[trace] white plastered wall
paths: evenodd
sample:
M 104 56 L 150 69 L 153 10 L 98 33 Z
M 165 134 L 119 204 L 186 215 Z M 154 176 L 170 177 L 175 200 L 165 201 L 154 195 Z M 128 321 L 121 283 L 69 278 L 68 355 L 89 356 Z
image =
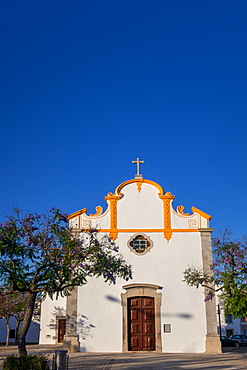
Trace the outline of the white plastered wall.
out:
M 59 316 L 62 317 L 66 317 L 66 297 L 60 297 L 57 299 L 53 298 L 52 301 L 48 296 L 42 303 L 41 309 L 40 332 L 40 344 L 53 344 L 57 343 L 57 322 L 56 318 Z
M 161 326 L 162 350 L 166 352 L 205 352 L 204 344 L 206 331 L 205 318 L 205 308 L 203 292 L 194 288 L 190 288 L 182 281 L 183 277 L 182 273 L 189 263 L 201 266 L 201 255 L 199 246 L 200 242 L 198 234 L 184 235 L 183 233 L 175 234 L 168 244 L 161 233 L 149 234 L 155 246 L 144 256 L 134 254 L 127 246 L 127 241 L 130 236 L 126 233 L 118 236 L 117 242 L 127 262 L 133 265 L 134 278 L 130 283 L 142 283 L 157 284 L 162 288 Z M 121 280 L 115 285 L 109 286 L 100 279 L 91 279 L 85 287 L 79 288 L 78 311 L 78 318 L 85 316 L 84 326 L 88 328 L 86 333 L 79 332 L 82 351 L 122 351 L 122 318 L 121 293 L 125 292 L 121 287 L 127 283 Z M 171 324 L 171 333 L 164 333 L 163 328 L 164 324 Z
M 155 187 L 148 184 L 142 184 L 142 188 L 140 192 L 138 192 L 137 187 L 135 183 L 125 186 L 121 192 L 124 196 L 117 202 L 118 210 L 118 228 L 121 229 L 131 228 L 132 229 L 138 228 L 145 229 L 159 229 L 164 228 L 163 213 L 163 204 L 162 200 L 158 196 L 158 189 Z

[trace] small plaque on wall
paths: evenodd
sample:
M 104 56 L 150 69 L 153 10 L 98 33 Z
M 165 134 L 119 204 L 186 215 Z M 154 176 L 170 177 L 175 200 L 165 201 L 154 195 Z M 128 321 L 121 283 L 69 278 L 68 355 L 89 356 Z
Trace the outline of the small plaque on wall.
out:
M 164 324 L 164 333 L 171 333 L 171 324 Z

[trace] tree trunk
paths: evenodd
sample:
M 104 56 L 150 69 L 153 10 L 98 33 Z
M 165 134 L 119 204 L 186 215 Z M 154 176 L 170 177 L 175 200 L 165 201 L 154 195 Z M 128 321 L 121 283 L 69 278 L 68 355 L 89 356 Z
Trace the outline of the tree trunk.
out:
M 6 318 L 6 330 L 7 328 L 6 337 L 6 347 L 8 347 L 9 343 L 10 329 L 9 318 Z
M 30 326 L 32 319 L 34 308 L 37 293 L 31 293 L 33 292 L 29 293 L 28 294 L 26 310 L 23 321 L 22 325 L 18 332 L 18 347 L 19 355 L 27 355 L 26 344 L 26 335 Z
M 18 321 L 16 318 L 16 324 L 15 339 L 15 344 L 18 344 L 18 334 L 20 323 L 22 321 Z

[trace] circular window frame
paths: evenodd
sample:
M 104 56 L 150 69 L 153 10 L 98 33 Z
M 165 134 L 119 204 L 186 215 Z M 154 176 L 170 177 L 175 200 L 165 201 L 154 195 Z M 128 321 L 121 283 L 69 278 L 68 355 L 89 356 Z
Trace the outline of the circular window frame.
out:
M 142 256 L 149 252 L 153 247 L 154 244 L 150 237 L 145 234 L 141 232 L 139 233 L 137 233 L 132 236 L 131 237 L 127 242 L 128 248 L 129 246 L 130 251 L 139 256 Z M 149 244 L 149 245 L 146 249 L 141 252 L 137 252 L 131 245 L 130 243 L 138 236 L 141 236 L 147 240 Z

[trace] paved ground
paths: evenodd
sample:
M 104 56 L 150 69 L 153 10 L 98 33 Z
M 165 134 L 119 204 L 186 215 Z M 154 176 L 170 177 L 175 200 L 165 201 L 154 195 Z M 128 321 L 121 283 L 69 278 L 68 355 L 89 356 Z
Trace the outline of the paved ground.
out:
M 154 370 L 158 369 L 173 370 L 193 370 L 197 369 L 204 370 L 247 370 L 247 347 L 243 347 L 238 349 L 233 348 L 225 349 L 223 354 L 215 355 L 211 354 L 180 354 L 150 353 L 151 352 L 138 353 L 69 353 L 69 370 L 96 370 L 98 369 L 105 370 L 132 369 L 130 370 L 141 369 Z M 36 345 L 27 345 L 28 354 L 35 354 L 42 353 L 48 355 L 51 361 L 55 350 L 63 349 L 61 345 L 50 346 Z M 8 354 L 17 354 L 17 346 L 11 346 L 7 349 L 1 345 L 0 350 L 0 370 L 4 357 Z

